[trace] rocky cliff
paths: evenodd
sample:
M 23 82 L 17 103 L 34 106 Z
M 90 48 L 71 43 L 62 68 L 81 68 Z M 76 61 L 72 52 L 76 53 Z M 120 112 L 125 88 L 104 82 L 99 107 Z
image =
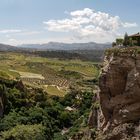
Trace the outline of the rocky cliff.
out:
M 99 113 L 98 114 L 98 128 L 99 130 L 97 139 L 102 140 L 125 140 L 129 139 L 134 140 L 132 139 L 139 140 L 140 138 L 140 48 L 136 47 L 132 47 L 134 48 L 124 48 L 120 49 L 118 48 L 107 50 L 106 53 L 103 66 L 102 71 L 99 82 L 100 92 L 99 94 L 100 98 L 100 102 L 101 108 Z

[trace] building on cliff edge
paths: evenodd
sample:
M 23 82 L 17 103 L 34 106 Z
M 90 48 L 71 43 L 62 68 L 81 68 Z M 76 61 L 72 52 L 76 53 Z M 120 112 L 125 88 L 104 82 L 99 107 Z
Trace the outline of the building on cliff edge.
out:
M 128 36 L 130 40 L 131 40 L 133 45 L 138 46 L 140 46 L 140 33 L 138 32 L 139 33 Z

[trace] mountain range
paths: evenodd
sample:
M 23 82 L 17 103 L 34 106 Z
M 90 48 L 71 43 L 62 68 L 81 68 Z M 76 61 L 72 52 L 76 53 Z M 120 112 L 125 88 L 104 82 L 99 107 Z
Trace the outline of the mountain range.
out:
M 86 43 L 72 43 L 70 44 L 66 43 L 52 42 L 48 42 L 50 43 L 42 44 L 26 44 L 15 46 L 8 45 L 4 44 L 0 44 L 0 51 L 8 51 L 21 50 L 25 50 L 23 49 L 28 50 L 28 49 L 30 50 L 34 49 L 35 50 L 43 51 L 50 50 L 68 50 L 66 51 L 71 50 L 103 50 L 107 48 L 110 48 L 111 47 L 111 43 L 108 43 L 104 44 L 92 42 Z
M 18 49 L 14 46 L 4 44 L 0 44 L 0 51 L 10 51 Z
M 41 50 L 95 50 L 93 49 L 97 50 L 100 49 L 98 50 L 105 49 L 111 47 L 111 43 L 108 43 L 104 44 L 92 42 L 86 43 L 64 43 L 54 42 L 50 42 L 46 44 L 24 44 L 16 47 L 21 48 L 27 48 Z

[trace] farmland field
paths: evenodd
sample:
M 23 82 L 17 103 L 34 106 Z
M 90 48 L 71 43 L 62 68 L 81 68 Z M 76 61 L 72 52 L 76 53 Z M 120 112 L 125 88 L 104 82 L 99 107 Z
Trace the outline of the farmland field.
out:
M 50 85 L 48 86 L 49 85 L 45 86 L 46 88 L 47 93 L 50 95 L 54 95 L 61 96 L 61 97 L 65 96 L 66 92 L 66 91 L 61 89 L 58 87 L 54 85 Z
M 24 82 L 23 83 L 37 86 L 43 88 L 48 92 L 48 94 L 63 96 L 67 93 L 70 87 L 75 85 L 79 88 L 85 89 L 84 88 L 87 83 L 82 81 L 86 80 L 93 80 L 97 78 L 99 73 L 99 69 L 97 66 L 98 64 L 93 62 L 89 62 L 78 60 L 60 60 L 55 58 L 53 59 L 31 55 L 27 55 L 20 53 L 5 52 L 1 53 L 0 54 L 0 77 L 5 77 L 15 79 L 20 79 Z M 44 86 L 47 85 L 49 86 Z

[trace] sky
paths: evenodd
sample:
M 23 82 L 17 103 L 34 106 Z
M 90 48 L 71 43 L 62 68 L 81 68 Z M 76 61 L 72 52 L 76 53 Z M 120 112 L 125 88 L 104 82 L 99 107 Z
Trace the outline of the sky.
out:
M 0 43 L 3 43 L 13 45 L 42 43 L 46 43 L 51 41 L 56 42 L 64 42 L 69 43 L 78 42 L 82 43 L 83 42 L 92 42 L 103 43 L 110 42 L 114 41 L 116 37 L 123 37 L 124 33 L 132 34 L 140 32 L 140 7 L 139 9 L 140 4 L 140 0 L 0 0 Z

